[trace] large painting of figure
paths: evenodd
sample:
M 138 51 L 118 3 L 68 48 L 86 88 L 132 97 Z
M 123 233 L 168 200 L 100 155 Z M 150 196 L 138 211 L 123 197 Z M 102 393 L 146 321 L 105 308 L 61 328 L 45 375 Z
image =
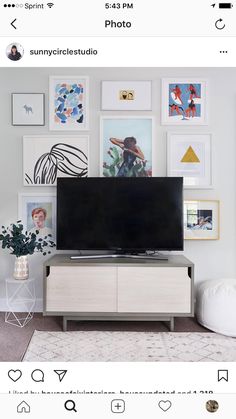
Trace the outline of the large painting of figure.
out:
M 25 136 L 23 139 L 23 154 L 24 186 L 56 186 L 57 177 L 88 177 L 88 136 L 70 136 L 66 137 L 56 136 L 50 136 L 46 137 L 38 136 Z
M 206 99 L 207 89 L 205 80 L 181 79 L 163 79 L 162 84 L 162 123 L 170 125 L 207 125 L 207 112 Z
M 100 172 L 102 176 L 109 177 L 152 177 L 152 138 L 153 122 L 152 117 L 135 117 L 101 117 L 101 163 Z
M 88 77 L 84 76 L 50 76 L 50 94 L 49 117 L 49 122 L 50 130 L 67 131 L 88 130 L 89 116 L 89 84 Z

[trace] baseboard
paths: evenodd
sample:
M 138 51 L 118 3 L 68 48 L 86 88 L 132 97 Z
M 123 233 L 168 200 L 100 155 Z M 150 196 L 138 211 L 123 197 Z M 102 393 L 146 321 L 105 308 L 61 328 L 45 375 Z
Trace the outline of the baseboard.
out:
M 43 310 L 43 299 L 36 299 L 36 302 L 34 312 L 42 312 Z M 0 310 L 1 312 L 5 312 L 9 310 L 6 303 L 6 299 L 2 298 L 0 298 Z M 16 311 L 17 313 L 17 310 Z

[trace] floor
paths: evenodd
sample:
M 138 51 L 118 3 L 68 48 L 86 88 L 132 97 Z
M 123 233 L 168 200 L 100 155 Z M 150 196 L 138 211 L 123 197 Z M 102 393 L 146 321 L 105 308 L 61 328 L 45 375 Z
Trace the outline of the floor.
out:
M 31 339 L 34 330 L 45 331 L 61 331 L 62 323 L 61 318 L 55 317 L 43 317 L 40 313 L 35 314 L 33 320 L 29 323 L 23 329 L 12 325 L 6 324 L 4 320 L 4 313 L 0 313 L 0 362 L 6 362 L 21 361 Z M 87 331 L 91 330 L 108 331 L 149 331 L 162 332 L 169 331 L 168 326 L 161 322 L 85 322 L 87 321 L 79 322 L 72 321 L 68 323 L 68 331 L 73 330 L 73 331 L 80 330 Z M 199 325 L 195 319 L 191 318 L 177 318 L 175 321 L 175 332 L 207 332 L 208 330 Z

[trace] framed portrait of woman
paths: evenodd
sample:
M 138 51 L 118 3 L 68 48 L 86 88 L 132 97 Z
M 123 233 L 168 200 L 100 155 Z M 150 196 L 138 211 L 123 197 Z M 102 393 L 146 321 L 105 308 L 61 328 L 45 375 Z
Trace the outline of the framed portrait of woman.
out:
M 18 216 L 23 225 L 25 230 L 32 233 L 39 231 L 39 237 L 43 238 L 46 236 L 51 235 L 53 240 L 57 239 L 56 238 L 56 194 L 46 194 L 24 193 L 18 193 Z
M 100 175 L 106 177 L 152 177 L 153 173 L 152 151 L 153 127 L 153 117 L 140 117 L 136 116 L 128 117 L 123 116 L 111 117 L 105 116 L 101 118 L 100 162 Z

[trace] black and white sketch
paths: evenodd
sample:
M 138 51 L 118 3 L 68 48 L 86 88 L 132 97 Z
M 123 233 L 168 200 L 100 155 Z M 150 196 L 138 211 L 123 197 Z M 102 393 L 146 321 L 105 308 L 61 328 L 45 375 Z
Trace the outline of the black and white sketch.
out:
M 23 140 L 24 158 L 24 186 L 56 186 L 57 177 L 88 177 L 88 136 L 67 137 L 53 136 L 48 137 L 34 136 L 25 136 Z

